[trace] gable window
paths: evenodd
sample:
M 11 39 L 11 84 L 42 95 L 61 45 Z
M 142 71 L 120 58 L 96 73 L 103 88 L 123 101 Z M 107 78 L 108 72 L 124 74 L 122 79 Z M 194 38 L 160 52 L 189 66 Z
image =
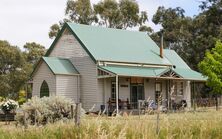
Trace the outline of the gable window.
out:
M 111 100 L 115 100 L 116 98 L 116 82 L 111 82 Z
M 44 80 L 41 86 L 40 91 L 40 98 L 46 96 L 44 97 L 49 97 L 49 88 L 47 82 Z

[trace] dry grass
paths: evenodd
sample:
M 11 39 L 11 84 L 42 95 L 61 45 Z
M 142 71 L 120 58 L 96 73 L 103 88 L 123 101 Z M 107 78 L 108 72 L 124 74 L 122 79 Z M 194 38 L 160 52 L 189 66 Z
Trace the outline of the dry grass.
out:
M 193 138 L 208 139 L 222 138 L 222 111 L 217 111 L 211 110 L 207 112 L 186 113 L 164 114 L 160 114 L 160 130 L 159 134 L 156 134 L 156 115 L 131 116 L 117 117 L 91 117 L 89 116 L 82 119 L 81 127 L 75 127 L 73 121 L 60 122 L 53 124 L 49 124 L 43 127 L 38 127 L 32 126 L 25 130 L 24 127 L 16 127 L 14 123 L 12 123 L 9 125 L 0 124 L 0 138 L 3 139 L 13 138 L 16 139 L 40 139 L 70 139 L 80 138 L 87 139 L 113 139 L 118 138 L 122 139 L 126 138 L 133 139 L 146 139 L 165 138 L 169 139 L 173 138 L 180 139 L 189 139 Z

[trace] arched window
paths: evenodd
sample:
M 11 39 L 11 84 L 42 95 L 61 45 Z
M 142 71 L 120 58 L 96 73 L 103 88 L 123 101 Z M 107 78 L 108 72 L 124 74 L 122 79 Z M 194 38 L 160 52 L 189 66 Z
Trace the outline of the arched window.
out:
M 41 86 L 40 91 L 40 97 L 45 97 L 43 96 L 49 97 L 49 88 L 47 82 L 44 80 Z

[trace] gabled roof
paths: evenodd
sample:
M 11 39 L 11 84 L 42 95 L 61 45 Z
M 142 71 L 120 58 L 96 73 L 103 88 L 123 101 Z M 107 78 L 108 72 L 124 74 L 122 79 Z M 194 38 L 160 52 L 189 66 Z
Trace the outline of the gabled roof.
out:
M 49 68 L 53 73 L 53 74 L 70 75 L 79 75 L 79 72 L 77 70 L 69 60 L 64 58 L 50 57 L 42 57 L 35 66 L 33 71 L 30 76 L 32 78 L 36 72 L 39 68 L 42 62 L 45 62 Z
M 42 58 L 44 61 L 48 66 L 54 74 L 58 74 L 71 75 L 75 75 L 79 74 L 79 73 L 75 67 L 73 65 L 68 59 L 53 57 L 42 57 Z
M 144 63 L 158 65 L 170 65 L 171 63 L 165 57 L 161 58 L 159 55 L 159 48 L 156 44 L 147 34 L 143 32 L 123 30 L 117 29 L 107 28 L 95 26 L 91 26 L 72 23 L 66 23 L 63 28 L 58 37 L 60 36 L 62 31 L 66 28 L 70 31 L 92 58 L 95 61 L 114 61 L 123 62 L 140 63 Z M 51 48 L 49 50 L 46 55 L 47 57 L 55 45 L 56 44 L 52 44 Z M 57 38 L 55 42 L 58 40 Z
M 59 39 L 65 29 L 68 29 L 93 60 L 96 64 L 99 61 L 119 62 L 126 63 L 138 63 L 150 65 L 164 65 L 175 66 L 175 68 L 171 69 L 185 79 L 186 78 L 197 80 L 206 80 L 201 74 L 190 69 L 189 67 L 177 53 L 173 50 L 169 50 L 165 49 L 163 53 L 165 57 L 161 58 L 159 55 L 159 48 L 156 44 L 147 34 L 143 32 L 122 30 L 118 29 L 107 28 L 95 26 L 84 25 L 72 23 L 65 23 L 65 24 L 46 54 L 48 56 Z M 169 67 L 167 69 L 163 69 L 155 68 L 156 69 L 148 68 L 128 67 L 110 66 L 105 67 L 100 67 L 115 73 L 122 74 L 131 74 L 136 76 L 136 74 L 141 75 L 145 75 L 152 77 L 156 77 L 168 71 Z

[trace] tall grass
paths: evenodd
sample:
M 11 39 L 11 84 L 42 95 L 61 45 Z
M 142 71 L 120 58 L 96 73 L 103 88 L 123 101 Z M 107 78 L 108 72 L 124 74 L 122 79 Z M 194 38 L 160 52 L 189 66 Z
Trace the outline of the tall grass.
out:
M 213 111 L 209 112 L 187 113 L 165 114 L 160 114 L 160 130 L 159 134 L 156 134 L 156 115 L 131 116 L 105 117 L 97 116 L 99 117 L 93 117 L 87 116 L 82 119 L 80 127 L 74 126 L 74 121 L 59 122 L 40 127 L 35 126 L 31 126 L 26 129 L 20 126 L 16 127 L 12 122 L 11 125 L 7 125 L 1 124 L 0 135 L 0 139 L 6 139 L 10 138 L 17 139 L 72 139 L 80 138 L 87 139 L 115 139 L 117 138 L 122 139 L 126 138 L 131 139 L 153 139 L 157 138 L 164 139 L 166 138 L 169 139 L 173 138 L 178 139 L 209 139 L 222 138 L 222 111 L 217 112 Z

